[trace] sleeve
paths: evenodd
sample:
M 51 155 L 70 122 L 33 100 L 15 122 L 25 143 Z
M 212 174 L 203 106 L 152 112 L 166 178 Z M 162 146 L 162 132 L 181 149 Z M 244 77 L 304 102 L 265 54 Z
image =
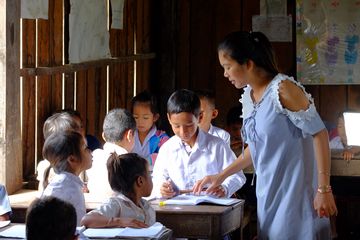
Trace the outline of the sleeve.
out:
M 223 183 L 222 186 L 226 189 L 227 197 L 230 197 L 245 184 L 246 180 L 246 178 L 242 170 L 226 178 Z M 221 150 L 219 152 L 224 156 L 222 156 L 217 159 L 221 159 L 220 166 L 221 164 L 221 170 L 223 170 L 235 161 L 236 157 L 234 153 L 227 144 L 224 143 L 219 149 Z
M 98 213 L 104 216 L 109 218 L 113 217 L 117 217 L 121 215 L 121 205 L 117 199 L 113 197 L 111 198 L 110 198 L 99 206 L 97 209 L 90 211 L 93 212 Z
M 12 212 L 11 211 L 11 208 L 10 203 L 7 192 L 5 186 L 1 185 L 0 186 L 0 215 L 1 215 Z
M 153 185 L 153 189 L 151 195 L 151 197 L 161 197 L 160 190 L 160 188 L 162 184 L 165 180 L 165 176 L 169 174 L 168 173 L 166 167 L 166 160 L 168 159 L 167 156 L 168 155 L 166 149 L 164 148 L 160 148 L 160 150 L 157 156 L 156 161 L 154 165 L 152 177 Z
M 308 136 L 313 135 L 325 128 L 325 126 L 316 109 L 313 99 L 310 94 L 306 92 L 304 88 L 301 84 L 297 82 L 291 77 L 287 77 L 282 79 L 281 79 L 274 82 L 271 87 L 271 97 L 276 110 L 276 112 L 285 114 L 294 125 L 301 130 L 304 138 Z M 284 80 L 288 80 L 294 83 L 301 88 L 305 95 L 308 99 L 310 103 L 308 109 L 295 112 L 289 110 L 283 107 L 280 101 L 279 92 L 279 84 Z

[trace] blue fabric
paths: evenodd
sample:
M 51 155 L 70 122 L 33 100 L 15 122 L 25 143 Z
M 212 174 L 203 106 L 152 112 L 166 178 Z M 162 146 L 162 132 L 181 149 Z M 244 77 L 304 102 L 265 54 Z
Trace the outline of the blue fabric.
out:
M 7 214 L 5 213 L 11 214 L 11 208 L 7 192 L 5 186 L 0 184 L 0 215 L 2 215 Z
M 269 85 L 265 91 L 262 98 L 258 103 L 252 104 L 252 112 L 245 116 L 242 132 L 243 137 L 249 148 L 257 177 L 256 193 L 258 203 L 257 207 L 258 221 L 258 239 L 289 239 L 294 240 L 331 239 L 329 218 L 317 218 L 313 205 L 317 184 L 316 171 L 316 164 L 313 146 L 313 140 L 311 135 L 322 130 L 325 126 L 317 113 L 309 106 L 309 111 L 292 113 L 278 105 L 278 85 L 281 80 L 277 76 Z

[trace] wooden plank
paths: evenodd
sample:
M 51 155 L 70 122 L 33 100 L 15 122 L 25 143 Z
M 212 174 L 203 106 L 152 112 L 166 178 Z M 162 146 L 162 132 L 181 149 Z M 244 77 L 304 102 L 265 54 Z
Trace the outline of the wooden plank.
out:
M 75 99 L 76 97 L 76 110 L 78 110 L 81 116 L 86 119 L 87 113 L 87 83 L 88 71 L 80 71 L 76 73 L 76 94 Z M 86 128 L 86 120 L 84 123 Z
M 338 114 L 346 109 L 346 105 L 347 91 L 346 86 L 337 85 L 323 85 L 322 87 L 321 85 L 320 100 L 320 111 L 321 109 L 320 116 L 321 114 L 323 120 L 328 122 L 335 123 L 337 122 L 337 118 Z
M 347 108 L 350 109 L 358 111 L 360 111 L 360 86 L 358 85 L 349 85 L 347 86 L 348 92 L 348 97 Z
M 136 8 L 137 2 L 134 0 L 128 0 L 130 1 L 126 1 L 126 11 L 128 14 L 126 18 L 126 27 L 124 32 L 126 37 L 125 37 L 127 49 L 126 47 L 126 54 L 129 55 L 134 54 L 134 48 L 135 30 L 135 26 Z M 124 108 L 130 109 L 130 102 L 134 94 L 133 95 L 134 89 L 134 62 L 130 62 L 132 63 L 128 63 L 124 64 L 127 65 L 126 74 L 124 79 L 126 79 L 126 86 L 127 86 L 124 93 L 125 97 L 125 104 Z
M 97 90 L 96 107 L 97 105 L 94 121 L 95 126 L 94 131 L 93 133 L 90 132 L 90 134 L 93 134 L 102 142 L 103 142 L 102 133 L 103 127 L 103 123 L 106 113 L 107 113 L 106 104 L 107 84 L 106 79 L 107 75 L 107 71 L 106 67 L 101 67 L 103 68 L 97 68 L 96 71 L 95 77 L 97 85 L 96 92 Z
M 35 168 L 34 164 L 35 150 L 36 137 L 35 136 L 35 125 L 36 127 L 35 118 L 36 96 L 35 79 L 34 75 L 27 77 L 23 77 L 22 86 L 22 94 L 23 92 L 22 100 L 23 108 L 22 112 L 23 116 L 22 127 L 22 137 L 23 149 L 22 153 L 23 167 L 23 175 L 26 179 L 30 176 L 34 174 Z M 35 67 L 36 57 L 36 52 L 35 54 L 36 46 L 36 24 L 35 20 L 23 19 L 22 22 L 22 37 L 23 35 L 22 45 L 23 67 Z

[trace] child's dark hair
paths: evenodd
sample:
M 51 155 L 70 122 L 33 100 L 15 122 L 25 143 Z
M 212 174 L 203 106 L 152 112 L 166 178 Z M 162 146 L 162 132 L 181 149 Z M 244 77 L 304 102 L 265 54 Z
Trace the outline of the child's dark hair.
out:
M 182 89 L 175 91 L 169 98 L 167 104 L 167 113 L 171 115 L 172 114 L 177 114 L 183 112 L 191 113 L 197 117 L 199 116 L 200 112 L 200 100 L 199 98 L 194 92 L 187 89 Z
M 131 130 L 135 131 L 136 129 L 136 123 L 134 118 L 130 112 L 124 109 L 117 108 L 110 111 L 105 117 L 103 125 L 103 129 L 104 137 L 107 142 L 112 142 L 114 143 L 122 140 L 127 130 Z
M 249 60 L 251 60 L 259 67 L 265 70 L 269 74 L 273 77 L 278 74 L 279 71 L 277 65 L 272 47 L 270 42 L 264 34 L 260 32 L 256 32 L 236 31 L 238 32 L 233 32 L 227 35 L 223 41 L 218 45 L 218 51 L 223 51 L 240 64 L 244 64 Z
M 64 171 L 68 171 L 69 169 L 68 161 L 67 160 L 69 156 L 74 156 L 80 159 L 81 157 L 81 144 L 84 138 L 80 133 L 73 131 L 65 131 L 63 132 L 59 132 L 55 134 L 51 134 L 45 141 L 43 148 L 43 157 L 49 161 L 51 165 L 45 172 L 44 177 L 44 189 L 47 185 L 50 167 L 52 167 L 57 174 L 58 174 Z
M 196 90 L 195 92 L 201 101 L 202 100 L 206 100 L 214 109 L 215 107 L 215 95 L 213 91 L 209 90 Z
M 130 195 L 134 193 L 134 189 L 133 187 L 135 182 L 139 176 L 146 176 L 147 172 L 147 168 L 146 167 L 148 163 L 144 158 L 135 153 L 130 153 L 119 155 L 112 153 L 107 162 L 108 178 L 111 188 L 115 191 L 123 193 L 125 195 Z
M 141 92 L 134 97 L 132 98 L 131 105 L 131 110 L 133 113 L 134 106 L 139 103 L 146 104 L 148 104 L 150 108 L 151 111 L 154 115 L 159 113 L 158 106 L 157 97 L 148 91 L 144 91 L 142 92 Z
M 72 115 L 67 112 L 58 112 L 47 118 L 43 126 L 43 130 L 44 140 L 52 134 L 61 131 L 65 131 L 69 130 L 78 131 L 80 130 L 81 126 L 78 126 L 77 122 L 74 120 Z
M 75 208 L 71 204 L 57 198 L 49 196 L 39 199 L 35 199 L 31 204 L 27 211 L 26 218 L 26 239 L 31 240 L 46 240 L 50 239 L 57 240 L 67 240 L 74 239 L 76 229 L 77 219 Z
M 231 108 L 230 109 L 227 114 L 226 123 L 227 121 L 227 126 L 231 125 L 232 124 L 242 124 L 242 118 L 240 117 L 242 113 L 242 106 L 240 105 L 238 105 Z

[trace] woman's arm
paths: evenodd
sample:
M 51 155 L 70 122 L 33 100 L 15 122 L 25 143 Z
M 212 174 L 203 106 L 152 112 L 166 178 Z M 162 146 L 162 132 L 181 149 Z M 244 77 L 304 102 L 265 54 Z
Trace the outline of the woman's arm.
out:
M 129 218 L 116 218 L 112 217 L 110 218 L 102 215 L 96 212 L 90 212 L 83 217 L 81 221 L 81 225 L 83 225 L 88 228 L 104 228 L 124 227 L 143 228 L 148 227 L 148 225 L 141 221 L 135 219 Z
M 226 178 L 231 175 L 236 173 L 252 164 L 252 160 L 250 154 L 249 148 L 247 147 L 244 151 L 244 157 L 242 154 L 231 164 L 221 172 L 217 174 L 207 176 L 200 180 L 196 182 L 194 186 L 193 191 L 195 194 L 200 194 L 200 193 L 206 184 L 212 184 L 207 188 L 206 193 L 210 193 L 218 191 L 217 190 L 217 189 Z

